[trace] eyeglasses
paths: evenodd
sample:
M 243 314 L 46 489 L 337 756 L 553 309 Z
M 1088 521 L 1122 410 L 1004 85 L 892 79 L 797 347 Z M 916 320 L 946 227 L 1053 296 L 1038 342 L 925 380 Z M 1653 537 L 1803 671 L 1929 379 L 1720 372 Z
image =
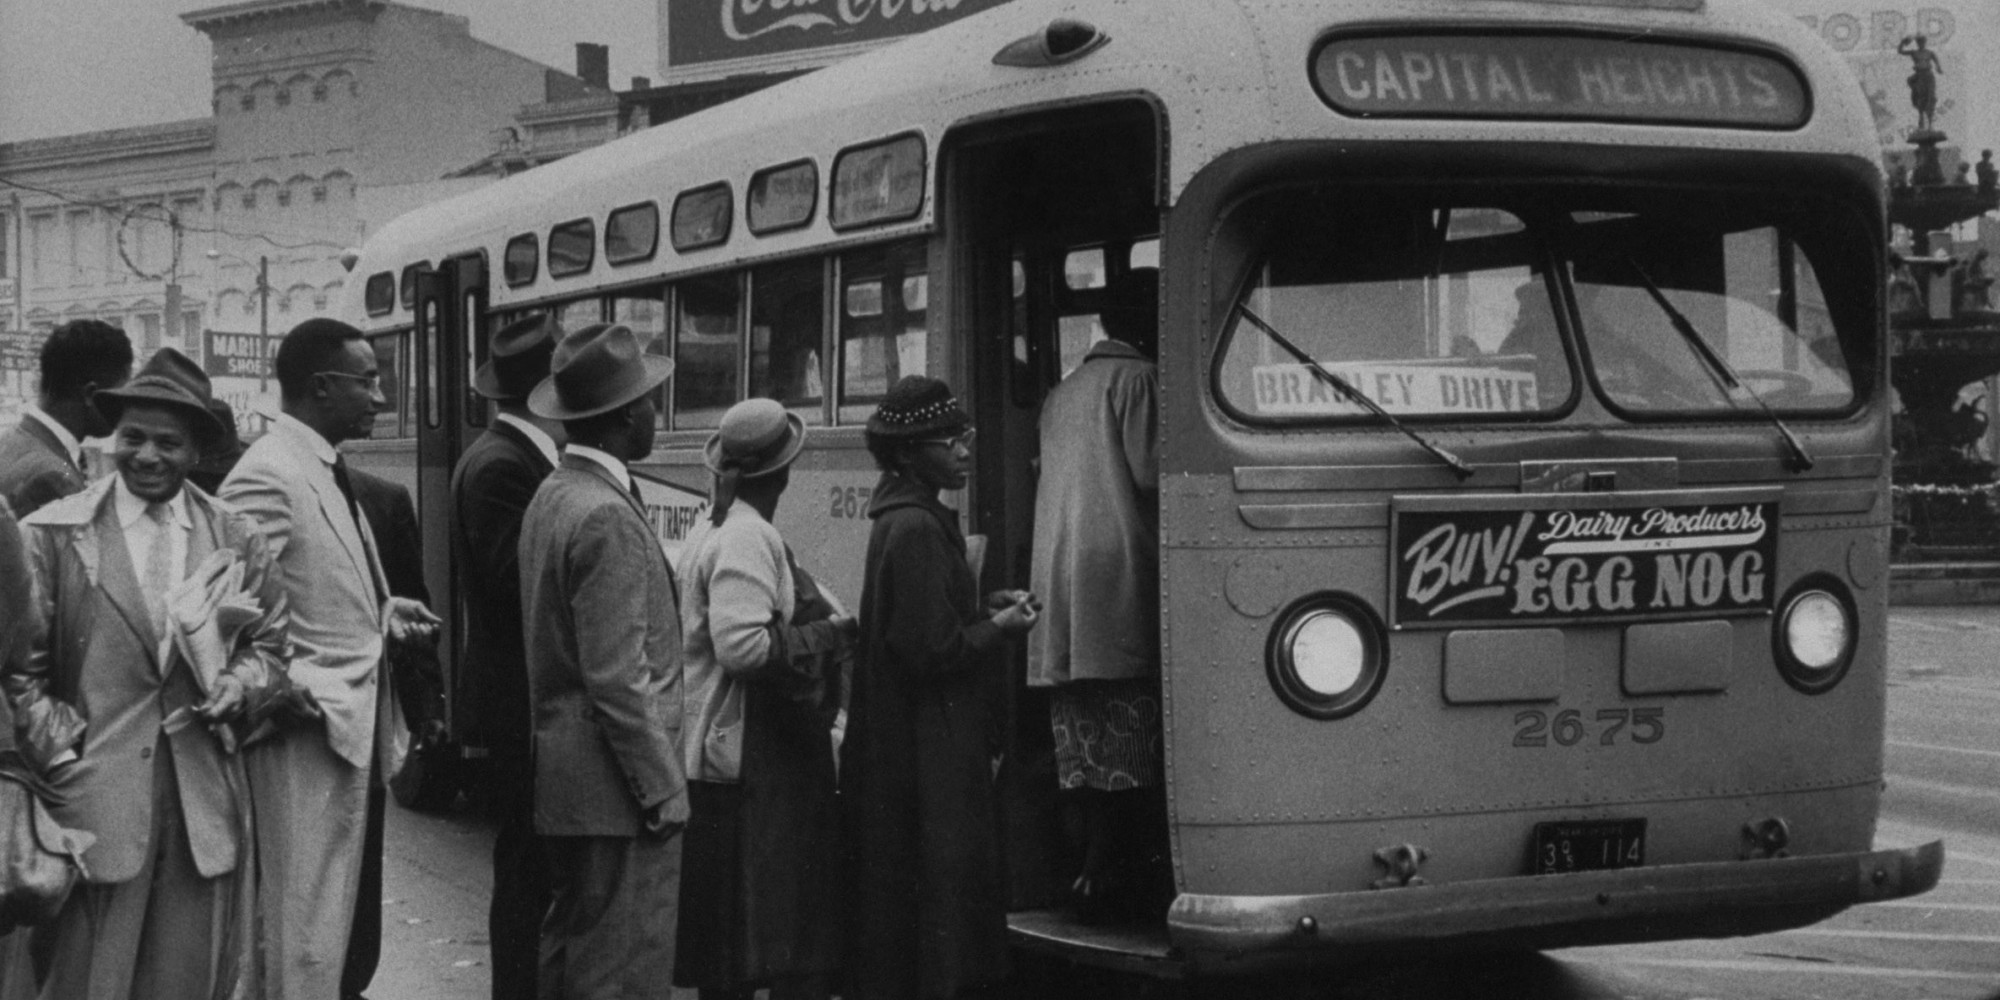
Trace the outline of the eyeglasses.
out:
M 949 449 L 955 449 L 961 445 L 969 449 L 973 446 L 977 429 L 968 429 L 956 436 L 941 438 L 927 438 L 917 439 L 917 444 L 928 444 L 939 445 Z
M 315 376 L 323 376 L 356 380 L 368 386 L 371 391 L 379 393 L 381 389 L 381 380 L 379 374 L 371 375 L 364 375 L 333 371 L 314 372 Z

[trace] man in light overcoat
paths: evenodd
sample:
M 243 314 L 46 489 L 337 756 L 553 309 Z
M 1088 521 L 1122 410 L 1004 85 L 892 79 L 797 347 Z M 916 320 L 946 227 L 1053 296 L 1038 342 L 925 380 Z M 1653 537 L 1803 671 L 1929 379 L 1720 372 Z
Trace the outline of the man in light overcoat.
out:
M 334 1000 L 340 996 L 345 953 L 356 919 L 380 920 L 379 912 L 357 918 L 355 909 L 370 826 L 381 822 L 383 783 L 400 767 L 409 736 L 386 673 L 385 641 L 424 642 L 434 634 L 436 619 L 418 602 L 390 595 L 371 529 L 355 504 L 338 443 L 370 435 L 374 414 L 383 404 L 375 355 L 358 330 L 338 321 L 313 318 L 292 329 L 281 342 L 275 362 L 284 411 L 242 457 L 223 484 L 223 497 L 257 521 L 281 566 L 291 602 L 292 682 L 310 692 L 324 719 L 293 726 L 251 752 L 247 762 L 256 809 L 261 866 L 260 897 L 268 995 L 273 1000 Z
M 3 683 L 18 717 L 21 749 L 63 799 L 51 810 L 61 824 L 96 835 L 83 857 L 87 881 L 69 897 L 55 924 L 36 930 L 33 950 L 46 971 L 40 995 L 53 998 L 210 997 L 256 987 L 241 977 L 251 966 L 247 873 L 251 872 L 250 810 L 241 761 L 220 725 L 283 689 L 288 599 L 265 540 L 250 520 L 183 482 L 201 450 L 223 433 L 207 409 L 208 379 L 191 360 L 166 347 L 125 388 L 96 394 L 113 433 L 116 472 L 78 494 L 49 503 L 23 522 L 37 628 L 29 655 L 6 666 Z M 181 619 L 169 618 L 170 590 L 217 555 L 242 566 L 237 601 L 252 600 L 258 611 L 209 677 L 170 637 Z
M 627 464 L 651 453 L 656 412 L 651 392 L 672 374 L 671 360 L 646 354 L 636 334 L 626 326 L 598 324 L 568 334 L 555 349 L 550 375 L 529 397 L 535 415 L 563 421 L 568 441 L 561 463 L 538 490 L 523 519 L 520 553 L 534 747 L 534 818 L 550 867 L 553 895 L 542 929 L 540 995 L 545 1000 L 597 1000 L 609 997 L 667 997 L 671 990 L 683 827 L 688 817 L 686 780 L 679 745 L 683 711 L 678 598 L 674 578 L 638 500 Z

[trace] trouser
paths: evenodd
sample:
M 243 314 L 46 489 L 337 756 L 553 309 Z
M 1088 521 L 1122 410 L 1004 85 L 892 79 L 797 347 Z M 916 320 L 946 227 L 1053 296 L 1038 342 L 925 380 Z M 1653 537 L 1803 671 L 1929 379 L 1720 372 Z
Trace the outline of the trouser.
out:
M 384 834 L 386 814 L 386 788 L 382 785 L 378 768 L 371 768 L 367 805 L 366 825 L 354 914 L 342 971 L 340 989 L 342 998 L 358 997 L 366 991 L 379 965 L 382 934 L 381 922 Z
M 52 925 L 36 931 L 32 947 L 46 972 L 39 996 L 53 1000 L 131 1000 L 138 998 L 206 997 L 212 995 L 229 923 L 233 875 L 205 878 L 198 873 L 189 842 L 170 750 L 163 734 L 155 747 L 151 847 L 139 872 L 129 881 L 113 884 L 79 884 Z
M 543 928 L 540 950 L 540 997 L 544 1000 L 632 1000 L 671 997 L 677 922 L 682 839 L 677 833 L 673 838 L 552 836 L 543 838 L 552 875 L 552 900 Z
M 488 916 L 493 1000 L 533 1000 L 537 991 L 539 938 L 550 899 L 550 876 L 540 837 L 533 831 L 533 774 L 526 751 L 495 747 L 491 756 L 493 807 L 497 828 L 493 853 L 493 892 Z
M 369 770 L 352 765 L 331 750 L 323 730 L 303 727 L 286 731 L 246 752 L 255 812 L 260 873 L 258 898 L 261 914 L 267 1000 L 325 1000 L 339 995 L 360 886 L 369 828 Z

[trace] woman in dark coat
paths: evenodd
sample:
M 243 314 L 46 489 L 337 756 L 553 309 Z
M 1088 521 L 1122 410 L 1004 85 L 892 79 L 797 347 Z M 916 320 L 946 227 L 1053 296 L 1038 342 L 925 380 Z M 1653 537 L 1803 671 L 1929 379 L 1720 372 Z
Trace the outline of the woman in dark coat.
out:
M 874 522 L 865 563 L 860 644 L 842 758 L 842 796 L 847 822 L 854 928 L 850 956 L 850 1000 L 940 1000 L 998 981 L 1007 971 L 1005 905 L 993 783 L 999 747 L 993 676 L 1007 667 L 1000 648 L 1034 626 L 1037 602 L 1026 591 L 999 591 L 981 603 L 956 513 L 938 502 L 939 490 L 963 488 L 970 465 L 970 420 L 943 381 L 911 375 L 896 383 L 867 425 L 867 442 L 883 471 L 868 512 Z

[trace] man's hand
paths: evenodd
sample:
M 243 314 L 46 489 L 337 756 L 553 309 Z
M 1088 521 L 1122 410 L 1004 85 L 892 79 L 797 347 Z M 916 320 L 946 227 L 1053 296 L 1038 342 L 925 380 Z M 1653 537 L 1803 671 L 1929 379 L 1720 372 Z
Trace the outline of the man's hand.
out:
M 390 597 L 387 605 L 385 617 L 388 637 L 393 641 L 405 644 L 429 643 L 435 641 L 437 630 L 442 621 L 420 602 L 405 597 Z
M 213 722 L 223 721 L 241 713 L 245 703 L 245 685 L 237 676 L 222 673 L 215 681 L 210 698 L 195 709 L 196 715 L 206 721 Z
M 642 818 L 644 832 L 651 837 L 662 840 L 669 839 L 682 830 L 685 825 L 684 821 L 669 819 L 670 807 L 673 800 L 664 800 L 645 809 Z

